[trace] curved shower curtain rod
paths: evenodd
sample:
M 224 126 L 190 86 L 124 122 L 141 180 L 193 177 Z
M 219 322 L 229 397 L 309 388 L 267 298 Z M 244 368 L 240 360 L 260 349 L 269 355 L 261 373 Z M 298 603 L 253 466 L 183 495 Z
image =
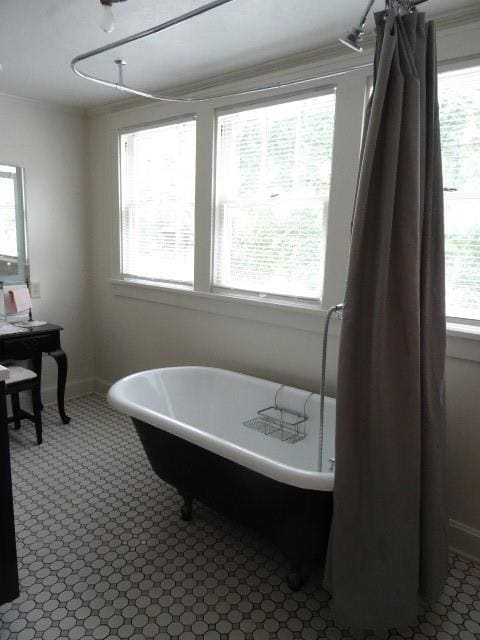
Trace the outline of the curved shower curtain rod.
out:
M 119 81 L 115 83 L 92 75 L 80 70 L 77 65 L 83 61 L 111 50 L 155 34 L 233 1 L 234 0 L 214 0 L 206 4 L 143 31 L 131 35 L 111 43 L 79 55 L 73 58 L 70 64 L 72 71 L 79 76 L 89 81 L 116 89 L 129 94 L 158 101 L 179 102 L 201 102 L 261 92 L 293 86 L 317 80 L 321 80 L 345 74 L 372 66 L 371 62 L 355 65 L 333 72 L 290 81 L 279 82 L 267 86 L 244 89 L 221 94 L 210 95 L 202 97 L 179 97 L 170 95 L 154 94 L 129 87 L 123 83 L 123 67 L 126 63 L 121 59 L 114 60 L 118 67 Z M 414 9 L 416 5 L 428 0 L 393 0 L 394 3 L 407 5 Z M 369 11 L 374 1 L 370 1 L 368 11 Z M 392 0 L 386 0 L 387 8 Z

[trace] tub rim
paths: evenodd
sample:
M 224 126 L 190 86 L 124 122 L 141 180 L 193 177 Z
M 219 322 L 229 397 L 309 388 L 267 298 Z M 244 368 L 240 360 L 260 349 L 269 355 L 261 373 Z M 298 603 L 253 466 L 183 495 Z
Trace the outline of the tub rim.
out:
M 125 397 L 124 391 L 130 381 L 166 371 L 191 371 L 195 370 L 222 373 L 220 374 L 275 384 L 280 384 L 273 381 L 230 370 L 220 368 L 194 365 L 163 367 L 139 371 L 124 377 L 113 384 L 108 391 L 107 400 L 110 405 L 122 413 L 153 427 L 158 428 L 183 439 L 274 480 L 300 488 L 319 491 L 333 491 L 334 481 L 334 472 L 319 472 L 300 469 L 272 459 L 213 434 L 204 431 L 195 426 L 177 420 L 147 408 L 132 400 Z

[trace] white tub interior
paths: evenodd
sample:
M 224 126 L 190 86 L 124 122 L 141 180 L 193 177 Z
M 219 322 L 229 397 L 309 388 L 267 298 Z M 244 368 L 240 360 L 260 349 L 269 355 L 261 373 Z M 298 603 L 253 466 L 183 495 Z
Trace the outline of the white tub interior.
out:
M 306 437 L 293 445 L 243 426 L 244 421 L 254 417 L 259 409 L 273 405 L 275 394 L 280 384 L 229 371 L 204 367 L 174 367 L 136 373 L 118 382 L 110 389 L 109 400 L 113 406 L 130 416 L 167 431 L 275 479 L 306 488 L 330 491 L 333 487 L 333 474 L 330 459 L 334 457 L 335 401 L 328 397 L 325 401 L 325 421 L 321 464 L 319 463 L 320 441 L 320 399 L 318 394 L 312 395 L 306 406 L 307 420 L 305 424 Z M 295 409 L 302 409 L 309 392 L 291 389 L 282 389 L 281 401 Z

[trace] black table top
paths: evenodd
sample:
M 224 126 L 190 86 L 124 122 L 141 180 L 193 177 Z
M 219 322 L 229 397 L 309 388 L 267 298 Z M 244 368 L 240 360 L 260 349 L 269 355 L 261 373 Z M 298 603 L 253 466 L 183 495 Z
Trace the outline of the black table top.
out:
M 61 326 L 49 323 L 42 325 L 28 328 L 18 327 L 18 332 L 16 332 L 5 334 L 0 334 L 0 340 L 5 340 L 22 336 L 26 337 L 33 334 L 36 335 L 55 332 L 63 330 Z

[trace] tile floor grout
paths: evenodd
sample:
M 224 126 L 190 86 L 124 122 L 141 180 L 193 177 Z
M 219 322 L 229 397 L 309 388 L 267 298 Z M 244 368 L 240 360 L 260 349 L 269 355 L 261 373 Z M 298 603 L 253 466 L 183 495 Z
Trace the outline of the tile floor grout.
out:
M 0 640 L 132 638 L 230 640 L 304 640 L 352 638 L 402 639 L 473 640 L 480 637 L 480 565 L 452 553 L 449 579 L 439 602 L 422 612 L 418 627 L 373 634 L 356 630 L 340 630 L 334 626 L 328 604 L 328 595 L 321 587 L 321 576 L 314 577 L 299 593 L 292 593 L 286 584 L 287 565 L 283 558 L 254 534 L 197 503 L 191 524 L 180 520 L 181 500 L 172 487 L 160 481 L 151 469 L 130 420 L 114 412 L 101 396 L 95 394 L 69 401 L 70 425 L 60 425 L 55 406 L 44 409 L 44 444 L 37 448 L 33 429 L 27 424 L 18 432 L 11 432 L 11 445 L 21 592 L 19 599 L 0 607 Z

